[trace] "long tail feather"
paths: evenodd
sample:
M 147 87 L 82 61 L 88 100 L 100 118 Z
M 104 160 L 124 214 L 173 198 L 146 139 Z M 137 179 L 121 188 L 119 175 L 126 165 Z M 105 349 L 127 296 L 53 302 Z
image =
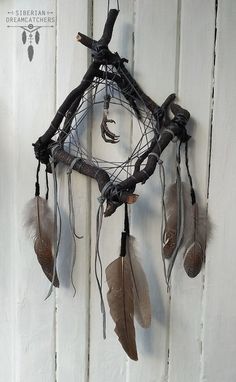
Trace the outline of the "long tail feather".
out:
M 107 294 L 107 298 L 110 309 L 110 313 L 116 325 L 115 330 L 121 344 L 127 354 L 133 361 L 138 359 L 136 346 L 134 322 L 134 309 L 133 286 L 130 264 L 129 260 L 127 256 L 121 257 L 121 256 L 106 267 L 106 277 L 109 289 Z
M 57 273 L 53 271 L 54 267 L 54 259 L 52 251 L 53 245 L 53 237 L 54 231 L 53 214 L 51 210 L 48 205 L 47 201 L 39 196 L 37 196 L 30 201 L 29 201 L 26 207 L 25 227 L 28 229 L 30 236 L 34 241 L 34 249 L 37 256 L 38 261 L 41 266 L 43 271 L 47 277 L 53 284 L 55 287 L 59 287 L 59 282 L 58 278 Z
M 151 323 L 151 306 L 149 294 L 149 289 L 147 280 L 145 274 L 139 261 L 135 253 L 135 238 L 132 236 L 128 236 L 127 241 L 127 253 L 128 259 L 130 263 L 131 273 L 133 285 L 134 299 L 134 315 L 139 324 L 144 328 L 148 328 Z

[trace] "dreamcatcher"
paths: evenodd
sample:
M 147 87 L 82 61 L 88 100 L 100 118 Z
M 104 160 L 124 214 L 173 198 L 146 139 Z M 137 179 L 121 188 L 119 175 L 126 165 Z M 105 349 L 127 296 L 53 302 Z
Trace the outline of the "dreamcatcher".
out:
M 93 59 L 79 86 L 70 93 L 58 110 L 48 130 L 37 141 L 34 145 L 35 154 L 38 161 L 35 198 L 29 203 L 26 222 L 34 238 L 34 248 L 39 262 L 45 274 L 55 287 L 59 287 L 55 260 L 58 250 L 58 240 L 57 223 L 58 207 L 56 197 L 54 204 L 54 217 L 47 203 L 48 192 L 45 199 L 40 196 L 39 181 L 40 162 L 46 165 L 46 173 L 53 173 L 55 190 L 57 186 L 55 168 L 58 162 L 63 163 L 69 168 L 69 186 L 72 169 L 96 180 L 101 194 L 97 217 L 96 269 L 96 273 L 101 299 L 101 306 L 104 317 L 104 337 L 105 335 L 105 311 L 100 282 L 97 271 L 97 267 L 101 261 L 99 250 L 99 238 L 103 216 L 107 217 L 113 214 L 119 206 L 124 205 L 124 229 L 121 236 L 120 256 L 106 268 L 106 276 L 109 289 L 107 297 L 111 315 L 116 325 L 115 330 L 124 349 L 131 359 L 138 360 L 135 337 L 134 316 L 142 327 L 149 327 L 151 320 L 151 311 L 147 280 L 135 253 L 135 239 L 130 233 L 128 210 L 128 205 L 136 202 L 139 196 L 134 193 L 137 183 L 144 184 L 153 174 L 158 164 L 162 189 L 162 210 L 163 214 L 162 231 L 162 254 L 166 281 L 169 286 L 172 268 L 178 251 L 183 244 L 186 188 L 181 180 L 181 147 L 185 145 L 185 160 L 190 187 L 192 210 L 191 218 L 192 222 L 191 237 L 186 247 L 184 258 L 184 267 L 189 277 L 194 277 L 199 273 L 204 257 L 204 238 L 199 231 L 198 209 L 188 162 L 188 144 L 189 136 L 186 131 L 186 125 L 190 116 L 189 112 L 173 102 L 176 96 L 172 93 L 160 107 L 144 93 L 125 66 L 126 59 L 120 57 L 118 53 L 112 53 L 108 47 L 119 10 L 111 9 L 108 13 L 102 36 L 97 42 L 79 32 L 77 40 L 91 50 Z M 117 144 L 120 138 L 112 132 L 108 126 L 115 121 L 110 117 L 115 110 L 129 112 L 136 120 L 141 135 L 129 156 L 122 162 L 112 162 L 93 157 L 82 141 L 82 133 L 89 114 L 95 108 L 102 110 L 100 126 L 102 138 L 109 144 Z M 165 192 L 165 176 L 163 163 L 160 157 L 162 152 L 171 141 L 176 142 L 176 182 Z M 77 237 L 74 227 L 73 200 L 69 192 L 70 222 L 73 233 Z M 172 112 L 172 118 L 168 115 Z

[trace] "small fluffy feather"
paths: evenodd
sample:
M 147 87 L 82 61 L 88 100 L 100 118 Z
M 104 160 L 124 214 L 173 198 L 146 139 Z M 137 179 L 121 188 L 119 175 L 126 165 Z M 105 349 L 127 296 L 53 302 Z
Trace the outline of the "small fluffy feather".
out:
M 38 224 L 38 208 L 40 211 L 40 215 L 44 216 L 44 224 L 41 228 L 43 231 L 48 233 L 50 237 L 53 237 L 53 215 L 52 211 L 48 205 L 48 202 L 43 198 L 39 196 L 32 198 L 26 205 L 25 210 L 25 218 L 24 225 L 28 231 L 30 237 L 33 238 L 38 230 L 39 229 Z

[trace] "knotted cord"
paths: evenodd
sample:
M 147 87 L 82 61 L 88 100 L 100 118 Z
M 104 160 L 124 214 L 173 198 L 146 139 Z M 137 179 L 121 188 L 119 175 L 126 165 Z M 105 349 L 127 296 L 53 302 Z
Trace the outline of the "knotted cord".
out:
M 102 290 L 103 276 L 103 270 L 101 258 L 100 254 L 99 245 L 101 231 L 103 219 L 104 209 L 103 205 L 104 201 L 104 197 L 100 197 L 98 201 L 99 201 L 99 205 L 97 213 L 96 222 L 96 234 L 95 255 L 95 275 L 98 288 L 100 297 L 100 305 L 103 321 L 103 337 L 105 340 L 106 336 L 106 312 L 105 307 Z M 99 270 L 98 268 L 99 265 Z
M 162 213 L 161 224 L 161 232 L 160 230 L 161 236 L 161 243 L 165 242 L 164 241 L 165 231 L 164 227 L 166 226 L 167 217 L 166 216 L 165 195 L 166 184 L 165 177 L 165 169 L 162 162 L 160 162 L 159 165 L 159 175 L 161 187 L 161 192 L 162 190 L 161 197 L 161 209 Z M 161 252 L 163 264 L 164 274 L 165 281 L 167 286 L 167 290 L 169 290 L 169 285 L 167 275 L 167 270 L 165 258 L 164 254 L 163 245 L 161 245 Z
M 76 157 L 72 162 L 67 171 L 68 181 L 68 196 L 69 216 L 69 221 L 70 229 L 72 234 L 73 242 L 72 260 L 71 275 L 71 283 L 74 290 L 74 297 L 76 293 L 76 288 L 73 279 L 73 274 L 76 258 L 76 237 L 77 239 L 81 239 L 84 237 L 78 235 L 75 230 L 75 214 L 73 201 L 72 186 L 71 173 L 72 175 L 72 169 L 75 163 L 78 159 Z
M 193 185 L 192 177 L 190 173 L 189 165 L 188 152 L 188 141 L 186 141 L 185 144 L 185 162 L 187 173 L 187 174 L 189 181 L 190 187 L 190 191 L 192 204 L 193 206 L 196 202 L 196 197 Z

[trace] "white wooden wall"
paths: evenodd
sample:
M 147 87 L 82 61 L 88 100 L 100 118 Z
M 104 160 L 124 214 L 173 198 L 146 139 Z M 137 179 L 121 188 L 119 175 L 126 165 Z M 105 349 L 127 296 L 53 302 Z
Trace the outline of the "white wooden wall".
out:
M 149 95 L 160 104 L 170 92 L 176 92 L 179 103 L 190 111 L 192 118 L 189 124 L 191 139 L 191 165 L 199 196 L 208 209 L 213 228 L 207 249 L 205 268 L 195 280 L 188 279 L 183 270 L 183 259 L 179 256 L 173 274 L 170 299 L 166 292 L 160 250 L 160 187 L 157 174 L 143 187 L 139 187 L 140 199 L 132 209 L 132 231 L 138 239 L 141 260 L 149 281 L 153 314 L 152 327 L 147 330 L 137 328 L 139 362 L 127 360 L 114 332 L 114 322 L 108 317 L 107 340 L 103 340 L 99 298 L 94 275 L 95 218 L 98 192 L 97 185 L 81 175 L 74 174 L 73 187 L 78 231 L 85 237 L 77 244 L 77 257 L 74 274 L 77 293 L 75 298 L 70 284 L 71 254 L 71 239 L 68 227 L 66 177 L 60 167 L 59 182 L 59 196 L 63 219 L 62 244 L 59 256 L 59 274 L 62 287 L 44 302 L 49 285 L 37 262 L 30 242 L 26 239 L 22 224 L 22 213 L 25 203 L 33 196 L 36 164 L 31 144 L 46 130 L 57 108 L 70 90 L 79 83 L 89 63 L 87 49 L 76 42 L 75 37 L 78 31 L 99 37 L 106 17 L 107 0 L 0 0 L 0 129 L 1 133 L 0 156 L 0 382 L 142 382 L 236 382 L 236 279 L 235 274 L 236 158 L 235 154 L 236 136 L 235 116 L 236 92 L 236 0 L 120 0 L 120 9 L 110 49 L 129 59 L 128 67 L 134 71 L 135 77 Z M 36 46 L 33 60 L 29 62 L 26 49 L 21 40 L 22 29 L 7 27 L 8 11 L 24 10 L 50 10 L 56 17 L 54 28 L 40 28 L 40 43 Z M 118 254 L 122 217 L 122 210 L 104 222 L 101 240 L 101 251 L 105 268 Z M 94 119 L 94 127 L 87 137 L 94 153 L 121 159 L 125 152 L 120 152 L 118 145 L 96 144 L 100 134 Z M 125 125 L 120 138 L 130 147 L 135 140 L 135 128 L 129 119 L 117 116 L 117 127 Z M 170 167 L 167 175 L 170 180 L 172 175 Z M 170 148 L 164 158 L 171 156 Z M 111 0 L 111 6 L 115 6 L 117 1 Z M 104 293 L 108 289 L 104 281 Z

